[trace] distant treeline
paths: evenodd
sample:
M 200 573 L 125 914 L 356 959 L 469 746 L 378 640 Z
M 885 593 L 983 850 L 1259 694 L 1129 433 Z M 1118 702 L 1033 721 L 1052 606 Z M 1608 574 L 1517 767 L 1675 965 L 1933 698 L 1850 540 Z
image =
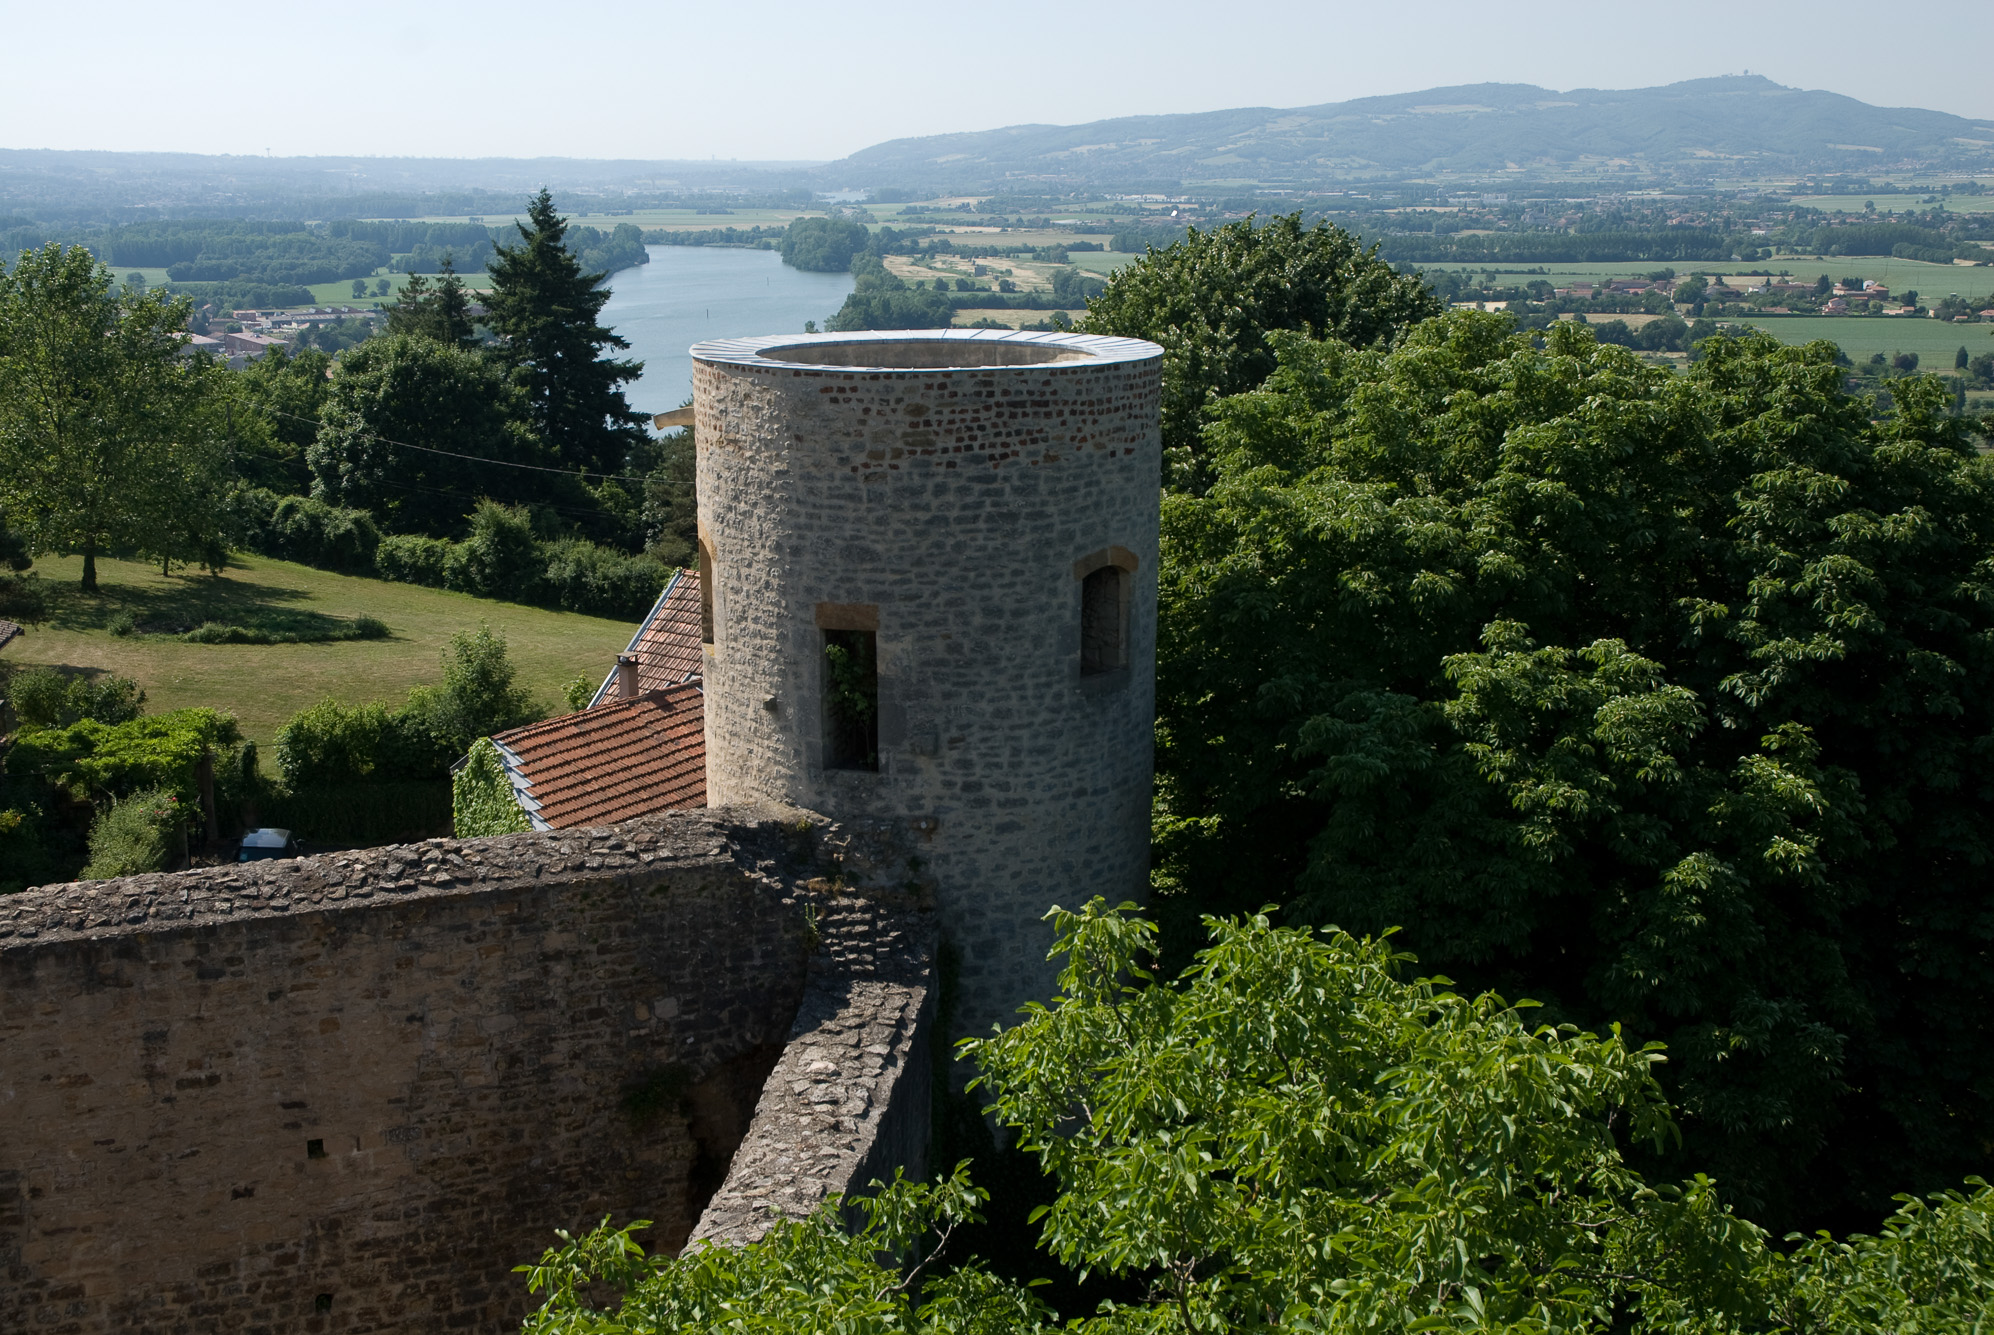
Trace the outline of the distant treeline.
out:
M 1902 223 L 1860 223 L 1856 224 L 1823 226 L 1812 232 L 1811 243 L 1823 255 L 1885 255 L 1937 263 L 1948 263 L 1955 259 L 1994 260 L 1994 251 L 1982 245 L 1957 239 L 1937 229 Z
M 98 229 L 61 229 L 6 219 L 0 227 L 0 261 L 52 242 L 83 245 L 113 269 L 165 269 L 168 281 L 185 294 L 234 307 L 287 306 L 312 302 L 305 285 L 371 276 L 379 270 L 434 274 L 448 257 L 458 272 L 473 273 L 486 269 L 496 243 L 514 234 L 511 225 L 335 220 L 321 224 L 207 219 L 150 222 Z M 626 222 L 607 232 L 583 225 L 570 228 L 567 242 L 587 271 L 611 273 L 648 262 L 641 230 Z
M 728 246 L 773 250 L 786 232 L 787 227 L 766 227 L 757 225 L 745 228 L 731 227 L 690 230 L 647 229 L 642 232 L 642 242 L 647 245 L 700 246 Z

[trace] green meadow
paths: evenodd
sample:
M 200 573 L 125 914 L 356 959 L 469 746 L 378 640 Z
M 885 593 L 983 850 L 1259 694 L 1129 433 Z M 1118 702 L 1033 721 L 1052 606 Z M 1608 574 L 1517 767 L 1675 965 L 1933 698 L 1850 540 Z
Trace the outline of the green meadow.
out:
M 79 588 L 81 558 L 43 558 L 33 567 L 50 597 L 49 618 L 0 652 L 15 667 L 49 665 L 73 672 L 118 674 L 136 679 L 148 694 L 148 711 L 206 705 L 236 714 L 246 736 L 266 745 L 290 715 L 328 695 L 349 703 L 399 699 L 412 686 L 440 680 L 440 656 L 452 634 L 486 624 L 505 636 L 520 679 L 548 712 L 561 711 L 564 685 L 580 672 L 598 679 L 607 672 L 635 628 L 627 623 L 482 599 L 465 594 L 342 575 L 257 556 L 237 554 L 221 578 L 199 573 L 160 574 L 156 565 L 99 559 L 100 594 L 86 597 Z M 114 635 L 109 627 L 124 613 L 140 627 L 168 630 L 217 621 L 255 629 L 296 630 L 343 624 L 365 614 L 386 622 L 392 634 L 381 640 L 261 645 L 191 644 L 162 633 Z

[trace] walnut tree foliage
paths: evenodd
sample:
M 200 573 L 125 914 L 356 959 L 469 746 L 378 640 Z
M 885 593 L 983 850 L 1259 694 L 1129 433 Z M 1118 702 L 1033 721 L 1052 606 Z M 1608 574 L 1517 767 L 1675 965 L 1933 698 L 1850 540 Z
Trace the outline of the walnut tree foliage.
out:
M 1257 225 L 1251 217 L 1205 231 L 1190 229 L 1184 239 L 1121 268 L 1088 304 L 1085 332 L 1147 339 L 1164 347 L 1162 425 L 1167 468 L 1175 485 L 1196 489 L 1208 479 L 1200 464 L 1199 431 L 1204 413 L 1215 400 L 1256 388 L 1276 367 L 1272 333 L 1286 329 L 1363 345 L 1388 343 L 1413 324 L 1444 308 L 1418 274 L 1400 274 L 1348 232 L 1327 223 L 1304 229 L 1298 212 Z
M 1662 1163 L 1712 1174 L 1749 1215 L 1771 1224 L 1875 1221 L 1895 1191 L 1936 1189 L 1986 1167 L 1994 1110 L 1994 897 L 1988 892 L 1994 827 L 1994 482 L 1933 379 L 1894 381 L 1895 415 L 1844 393 L 1832 346 L 1712 339 L 1688 374 L 1673 374 L 1561 325 L 1540 350 L 1498 316 L 1456 313 L 1419 326 L 1391 349 L 1273 334 L 1280 365 L 1262 387 L 1216 404 L 1203 440 L 1213 479 L 1206 495 L 1166 497 L 1159 660 L 1159 863 L 1183 906 L 1224 913 L 1280 898 L 1293 918 L 1374 933 L 1396 925 L 1429 967 L 1545 1003 L 1551 1016 L 1668 1045 L 1662 1081 L 1681 1109 L 1685 1145 Z
M 1814 1241 L 1780 1254 L 1701 1177 L 1673 1187 L 1650 1186 L 1623 1158 L 1627 1143 L 1671 1135 L 1669 1110 L 1651 1073 L 1658 1051 L 1531 1019 L 1531 1009 L 1405 977 L 1410 960 L 1383 941 L 1273 926 L 1264 916 L 1206 922 L 1211 944 L 1177 980 L 1157 979 L 1151 924 L 1096 900 L 1078 913 L 1053 911 L 1064 966 L 1059 997 L 992 1038 L 967 1044 L 994 1096 L 992 1108 L 1057 1180 L 1058 1198 L 1043 1214 L 1040 1246 L 1070 1267 L 1127 1277 L 1135 1297 L 1066 1317 L 1078 1335 L 1280 1331 L 1733 1332 L 1969 1329 L 1994 1272 L 1993 1201 L 1985 1188 L 1905 1203 L 1879 1236 Z M 949 1249 L 952 1233 L 975 1215 L 981 1196 L 960 1167 L 931 1186 L 900 1180 L 839 1207 L 775 1224 L 762 1241 L 738 1249 L 700 1244 L 678 1259 L 644 1255 L 626 1226 L 568 1238 L 524 1271 L 543 1304 L 525 1323 L 526 1335 L 658 1335 L 727 1330 L 795 1335 L 1019 1332 L 1060 1328 L 1032 1291 Z

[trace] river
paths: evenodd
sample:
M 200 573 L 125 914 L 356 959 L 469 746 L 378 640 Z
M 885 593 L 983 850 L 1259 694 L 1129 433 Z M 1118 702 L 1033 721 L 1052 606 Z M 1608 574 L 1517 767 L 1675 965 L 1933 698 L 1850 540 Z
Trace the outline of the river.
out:
M 850 273 L 807 273 L 782 264 L 777 252 L 722 247 L 650 246 L 651 263 L 617 273 L 608 281 L 612 294 L 599 318 L 632 345 L 627 355 L 646 364 L 642 379 L 624 389 L 628 400 L 637 410 L 651 415 L 679 407 L 691 394 L 690 344 L 707 339 L 802 332 L 806 321 L 813 320 L 821 327 L 854 288 Z

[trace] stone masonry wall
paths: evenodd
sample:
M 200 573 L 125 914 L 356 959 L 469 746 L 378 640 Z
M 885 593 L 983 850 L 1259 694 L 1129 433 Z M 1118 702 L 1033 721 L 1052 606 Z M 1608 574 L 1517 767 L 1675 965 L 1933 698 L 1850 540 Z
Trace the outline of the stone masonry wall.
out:
M 586 1229 L 605 1215 L 656 1219 L 650 1246 L 676 1247 L 721 1176 L 803 995 L 807 929 L 788 867 L 811 826 L 788 817 L 702 811 L 606 830 L 522 835 L 32 890 L 0 901 L 0 1330 L 47 1332 L 337 1332 L 513 1329 L 530 1304 L 512 1265 L 536 1258 L 557 1228 Z
M 897 1168 L 916 1181 L 926 1176 L 931 1103 L 931 1045 L 936 995 L 931 915 L 909 911 L 904 895 L 830 895 L 820 902 L 818 925 L 822 943 L 811 961 L 809 981 L 782 1055 L 763 1086 L 752 1123 L 733 1159 L 726 1179 L 700 1218 L 691 1240 L 737 1245 L 758 1240 L 776 1218 L 807 1216 L 830 1195 L 865 1192 L 872 1181 L 891 1182 Z
M 930 334 L 731 340 L 693 349 L 701 530 L 714 559 L 715 640 L 705 666 L 709 793 L 715 801 L 775 800 L 813 809 L 837 821 L 895 823 L 912 843 L 907 873 L 935 884 L 942 929 L 961 959 L 958 1032 L 983 1032 L 1053 986 L 1043 914 L 1051 904 L 1141 898 L 1147 884 L 1160 474 L 1159 348 L 1132 340 L 954 331 L 961 350 Z M 876 623 L 879 681 L 879 772 L 825 768 L 823 630 L 863 628 Z M 1115 550 L 1130 562 L 1127 668 L 1095 676 L 1081 675 L 1081 580 L 1086 560 Z M 923 364 L 1055 350 L 1061 361 L 954 369 L 878 369 L 802 363 L 810 355 L 892 366 L 894 340 L 923 342 L 907 359 Z

